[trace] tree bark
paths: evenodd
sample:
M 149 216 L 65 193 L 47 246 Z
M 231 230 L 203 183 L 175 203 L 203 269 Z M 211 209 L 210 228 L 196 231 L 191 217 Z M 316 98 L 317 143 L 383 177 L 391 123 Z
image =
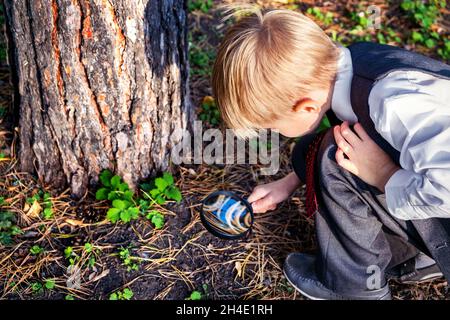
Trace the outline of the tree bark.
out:
M 16 105 L 19 116 L 19 156 L 21 170 L 28 172 L 36 172 L 42 183 L 58 189 L 70 186 L 73 195 L 80 197 L 84 195 L 89 185 L 96 182 L 100 171 L 107 168 L 122 176 L 133 187 L 141 179 L 168 168 L 171 146 L 182 138 L 176 135 L 176 128 L 186 128 L 189 124 L 191 111 L 188 87 L 187 34 L 187 16 L 184 0 L 4 0 L 7 22 L 10 31 L 19 100 Z

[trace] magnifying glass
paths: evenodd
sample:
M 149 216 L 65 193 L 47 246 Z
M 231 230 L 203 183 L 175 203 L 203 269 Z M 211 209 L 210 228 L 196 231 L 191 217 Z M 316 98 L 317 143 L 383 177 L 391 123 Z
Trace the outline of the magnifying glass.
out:
M 228 191 L 216 191 L 207 196 L 202 202 L 200 217 L 204 226 L 209 232 L 218 237 L 224 239 L 235 239 L 247 237 L 250 235 L 252 226 L 254 221 L 254 216 L 252 208 L 249 202 L 235 193 Z

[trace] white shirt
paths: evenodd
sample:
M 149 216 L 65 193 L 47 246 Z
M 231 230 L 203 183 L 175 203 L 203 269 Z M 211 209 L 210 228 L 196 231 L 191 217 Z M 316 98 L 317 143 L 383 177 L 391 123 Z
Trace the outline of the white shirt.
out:
M 392 175 L 385 187 L 386 200 L 389 212 L 394 216 L 402 220 L 423 219 L 434 217 L 450 218 L 450 80 L 440 78 L 418 71 L 394 71 L 375 83 L 369 95 L 369 104 L 370 116 L 379 134 L 397 150 L 400 151 L 400 164 L 402 168 Z M 331 108 L 340 120 L 352 123 L 357 122 L 357 118 L 352 109 L 350 95 L 353 72 L 351 56 L 349 49 L 342 47 L 338 63 L 338 72 L 333 95 Z

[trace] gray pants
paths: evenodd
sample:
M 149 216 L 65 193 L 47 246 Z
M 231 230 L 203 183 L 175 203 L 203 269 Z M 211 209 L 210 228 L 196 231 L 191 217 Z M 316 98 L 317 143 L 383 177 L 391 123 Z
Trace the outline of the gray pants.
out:
M 381 287 L 386 284 L 385 274 L 387 270 L 417 255 L 420 251 L 429 254 L 427 249 L 412 222 L 395 219 L 387 210 L 385 195 L 338 165 L 335 160 L 336 146 L 332 130 L 328 130 L 318 151 L 315 171 L 316 189 L 319 205 L 315 218 L 315 222 L 318 247 L 316 271 L 319 278 L 326 287 L 338 293 L 354 292 L 368 289 L 368 281 L 371 275 L 379 275 Z M 311 134 L 300 139 L 293 151 L 292 162 L 295 171 L 301 180 L 305 182 L 305 161 L 307 147 L 316 134 Z

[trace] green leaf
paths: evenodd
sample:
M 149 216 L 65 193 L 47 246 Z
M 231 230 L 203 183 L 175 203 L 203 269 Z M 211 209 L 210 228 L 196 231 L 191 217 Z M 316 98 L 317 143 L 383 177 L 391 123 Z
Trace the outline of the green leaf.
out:
M 415 42 L 422 42 L 424 39 L 422 34 L 416 31 L 413 31 L 411 37 L 412 35 L 412 40 Z
M 169 172 L 165 172 L 164 171 L 163 178 L 167 183 L 169 185 L 173 185 L 174 183 L 174 179 L 172 175 L 173 174 L 167 173 Z
M 109 298 L 109 300 L 118 300 L 118 296 L 117 293 L 112 293 Z
M 139 215 L 139 208 L 135 207 L 131 207 L 126 210 L 129 212 L 129 213 L 132 219 L 137 219 Z
M 73 251 L 73 247 L 69 246 L 70 247 L 66 247 L 64 251 L 65 258 L 67 259 L 72 256 Z
M 151 222 L 155 225 L 155 229 L 161 229 L 164 225 L 164 216 L 160 213 L 159 212 L 155 214 L 151 217 Z
M 111 179 L 113 176 L 112 172 L 109 170 L 103 170 L 100 175 L 99 178 L 104 187 L 111 187 Z
M 12 224 L 12 222 L 8 220 L 4 221 L 0 221 L 0 229 L 5 229 L 5 230 L 10 228 Z
M 163 195 L 158 195 L 155 199 L 155 202 L 156 200 L 157 204 L 162 205 L 165 203 L 165 199 L 161 196 Z
M 143 199 L 140 199 L 139 202 L 140 210 L 143 214 L 144 213 L 150 208 L 150 205 L 148 201 Z
M 53 210 L 50 208 L 45 208 L 43 212 L 43 215 L 44 219 L 48 219 L 46 220 L 53 218 Z
M 116 191 L 111 191 L 108 195 L 108 200 L 112 201 L 116 199 L 119 199 L 120 197 L 119 193 Z
M 157 196 L 161 194 L 161 191 L 158 189 L 154 189 L 150 191 L 150 196 L 155 199 L 156 199 Z
M 167 181 L 165 179 L 161 178 L 156 178 L 155 180 L 155 184 L 159 191 L 163 192 L 168 185 Z
M 0 232 L 0 243 L 4 245 L 9 245 L 13 243 L 12 238 L 10 234 L 6 232 Z
M 17 226 L 12 226 L 10 229 L 10 234 L 14 236 L 17 235 L 21 234 L 24 232 Z
M 45 285 L 45 289 L 46 287 L 49 291 L 50 290 L 54 289 L 55 285 L 55 281 L 53 280 L 46 280 Z
M 90 243 L 85 243 L 84 248 L 84 250 L 88 253 L 92 252 L 93 250 L 93 245 Z
M 121 210 L 116 208 L 110 208 L 107 213 L 107 219 L 113 223 L 116 223 L 120 218 L 120 216 Z
M 124 192 L 130 189 L 129 188 L 129 187 L 127 183 L 120 183 L 118 187 L 119 191 Z
M 34 293 L 40 293 L 43 289 L 43 285 L 41 283 L 37 282 L 33 282 L 31 285 L 31 288 Z
M 33 255 L 38 255 L 44 252 L 44 249 L 37 245 L 35 245 L 30 249 L 30 253 Z
M 73 296 L 69 294 L 65 296 L 65 300 L 75 300 Z
M 116 189 L 119 187 L 121 180 L 120 176 L 116 175 L 111 178 L 111 186 Z
M 133 296 L 134 295 L 131 289 L 127 288 L 126 287 L 123 291 L 123 298 L 127 300 L 130 300 Z
M 120 212 L 120 219 L 125 223 L 127 223 L 131 221 L 131 212 L 128 210 L 124 210 Z
M 94 266 L 96 262 L 96 260 L 94 256 L 91 256 L 88 261 L 88 266 L 92 267 L 90 268 L 94 267 Z
M 100 200 L 99 201 L 108 199 L 108 195 L 110 191 L 110 189 L 106 188 L 100 188 L 96 193 L 96 200 Z
M 155 186 L 155 185 L 153 181 L 151 182 L 141 184 L 141 189 L 142 189 L 147 192 L 148 192 L 156 187 Z
M 123 210 L 127 208 L 128 204 L 128 202 L 126 201 L 121 200 L 117 199 L 115 200 L 114 200 L 112 204 L 114 208 L 116 208 L 120 210 Z
M 176 201 L 179 202 L 181 201 L 182 197 L 180 190 L 177 187 L 171 186 L 170 187 L 166 189 L 165 194 L 168 198 Z
M 131 202 L 133 199 L 133 197 L 134 193 L 132 191 L 128 190 L 129 191 L 125 191 L 122 197 L 122 198 Z
M 436 45 L 436 41 L 434 39 L 430 38 L 428 38 L 425 42 L 426 47 L 430 49 L 435 47 Z
M 189 299 L 192 300 L 201 300 L 202 298 L 202 294 L 198 291 L 193 291 L 190 296 Z

